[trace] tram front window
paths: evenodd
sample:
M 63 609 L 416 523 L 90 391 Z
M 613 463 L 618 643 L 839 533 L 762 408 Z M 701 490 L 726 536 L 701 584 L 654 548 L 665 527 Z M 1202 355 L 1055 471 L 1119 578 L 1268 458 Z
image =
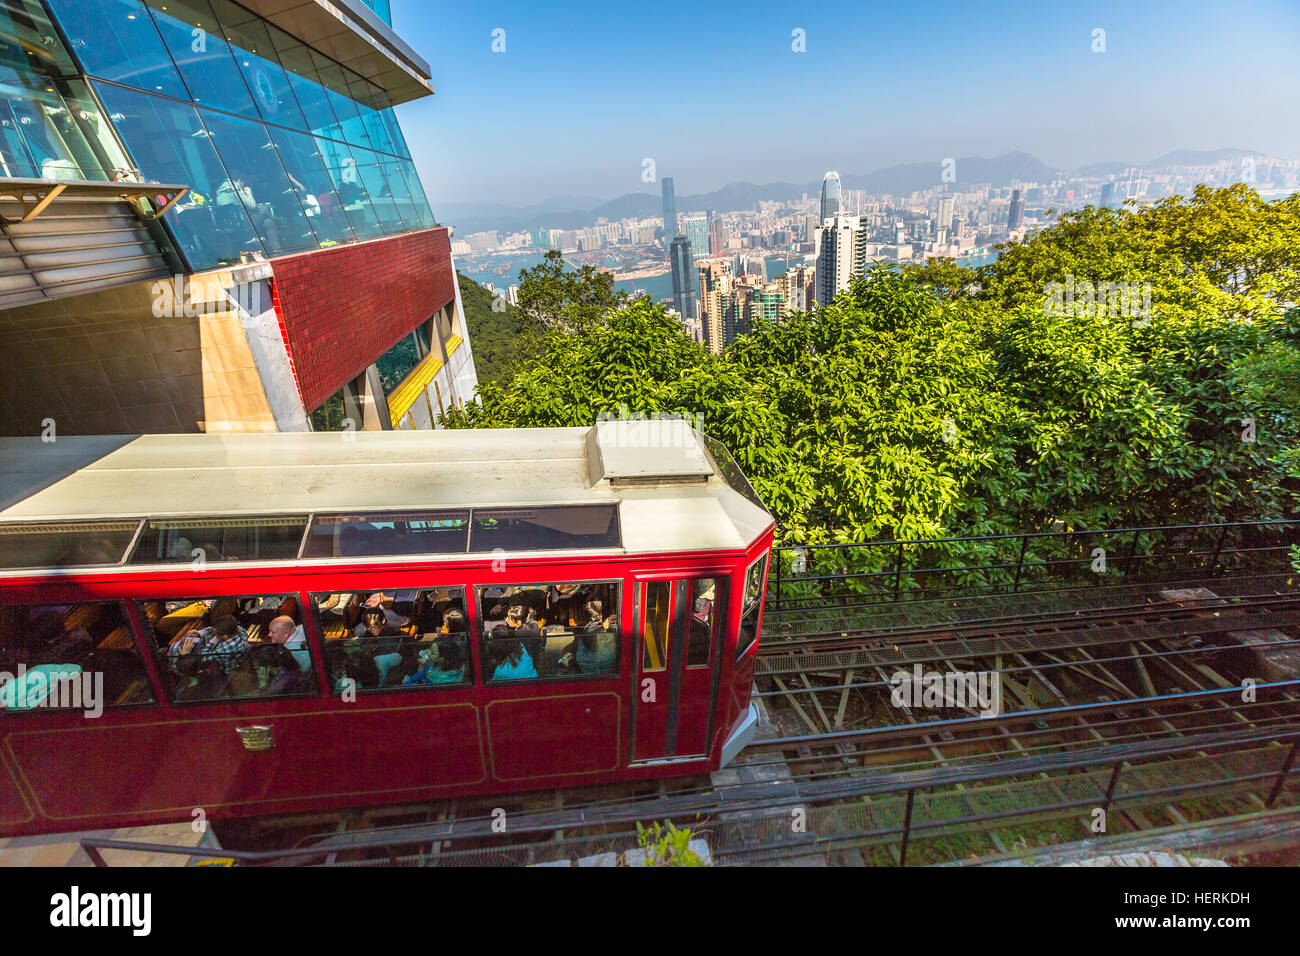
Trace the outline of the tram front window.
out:
M 613 583 L 564 583 L 523 584 L 479 589 L 479 619 L 482 626 L 482 657 L 486 680 L 563 679 L 590 676 L 611 676 L 618 673 L 618 585 Z
M 315 693 L 316 688 L 309 648 L 303 628 L 298 599 L 290 594 L 208 597 L 204 598 L 147 600 L 139 603 L 140 613 L 152 632 L 160 670 L 169 681 L 172 699 L 179 702 Z
M 756 644 L 759 638 L 759 616 L 766 569 L 766 554 L 753 563 L 747 570 L 745 583 L 744 598 L 737 648 L 737 657 L 738 661 L 751 648 Z
M 319 593 L 312 596 L 324 641 L 326 670 L 334 692 L 345 695 L 351 690 L 368 691 L 396 688 L 422 688 L 463 685 L 472 681 L 463 588 L 421 589 L 399 588 L 395 589 Z

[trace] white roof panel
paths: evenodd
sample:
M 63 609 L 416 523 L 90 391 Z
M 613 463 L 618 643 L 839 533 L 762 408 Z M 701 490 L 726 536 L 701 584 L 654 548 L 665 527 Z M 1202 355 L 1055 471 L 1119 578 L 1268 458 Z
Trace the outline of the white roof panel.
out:
M 587 428 L 464 430 L 380 432 L 59 437 L 57 441 L 0 438 L 0 521 L 370 512 L 619 502 L 624 549 L 631 552 L 744 548 L 772 524 L 771 516 L 716 473 L 699 434 L 682 425 L 663 434 L 670 447 L 643 447 L 607 430 L 615 424 Z

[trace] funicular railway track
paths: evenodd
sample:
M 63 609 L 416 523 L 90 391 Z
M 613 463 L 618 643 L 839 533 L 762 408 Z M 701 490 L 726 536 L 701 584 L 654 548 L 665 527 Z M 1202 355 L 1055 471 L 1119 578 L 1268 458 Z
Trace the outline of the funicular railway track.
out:
M 453 801 L 358 831 L 308 834 L 287 851 L 234 854 L 246 864 L 464 865 L 545 863 L 635 847 L 637 822 L 670 819 L 707 837 L 715 861 L 726 864 L 813 860 L 891 865 L 958 861 L 1000 855 L 1015 848 L 1091 839 L 1098 810 L 1116 838 L 1155 828 L 1300 806 L 1300 596 L 1282 547 L 1270 547 L 1268 558 L 1227 573 L 1172 573 L 1113 585 L 1013 593 L 973 593 L 941 588 L 918 599 L 854 603 L 850 595 L 812 607 L 807 600 L 768 607 L 755 669 L 755 697 L 766 712 L 765 726 L 735 764 L 712 775 L 623 790 L 560 791 L 508 800 L 509 831 L 497 832 L 491 799 Z M 970 706 L 928 708 L 892 704 L 893 674 L 919 666 L 928 671 L 997 674 L 1002 691 L 997 713 L 984 715 Z

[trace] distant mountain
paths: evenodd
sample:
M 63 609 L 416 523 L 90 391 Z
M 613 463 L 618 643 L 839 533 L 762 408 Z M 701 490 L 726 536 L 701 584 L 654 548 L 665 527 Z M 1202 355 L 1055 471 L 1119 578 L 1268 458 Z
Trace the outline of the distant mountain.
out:
M 558 196 L 523 208 L 483 203 L 435 203 L 439 221 L 456 226 L 459 235 L 491 230 L 505 233 L 542 228 L 570 230 L 592 225 L 602 218 L 610 220 L 657 217 L 663 213 L 659 190 L 651 192 L 629 193 L 605 202 L 590 197 Z M 679 213 L 710 209 L 720 212 L 753 209 L 762 201 L 786 202 L 804 195 L 819 195 L 822 179 L 800 184 L 781 182 L 759 185 L 736 181 L 710 193 L 676 196 Z M 1027 152 L 1017 151 L 993 158 L 969 157 L 955 159 L 956 185 L 979 183 L 1006 186 L 1019 182 L 1044 182 L 1057 178 L 1063 171 L 1046 164 Z M 896 165 L 864 174 L 840 174 L 843 187 L 876 193 L 907 195 L 939 184 L 943 166 L 937 161 Z M 1211 150 L 1176 150 L 1144 164 L 1110 161 L 1091 164 L 1072 171 L 1075 175 L 1092 177 L 1117 176 L 1136 166 L 1147 168 L 1182 165 L 1207 165 L 1260 152 L 1234 148 Z
M 1225 148 L 1214 150 L 1190 150 L 1186 149 L 1173 151 L 1144 164 L 1147 168 L 1157 167 L 1187 165 L 1197 166 L 1202 165 L 1212 165 L 1225 160 L 1248 156 L 1259 156 L 1266 155 L 1258 151 L 1235 148 Z

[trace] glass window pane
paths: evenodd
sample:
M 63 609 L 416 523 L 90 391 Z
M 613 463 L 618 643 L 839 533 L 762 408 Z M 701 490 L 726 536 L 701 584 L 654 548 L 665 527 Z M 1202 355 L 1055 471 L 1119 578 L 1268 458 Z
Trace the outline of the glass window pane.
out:
M 320 245 L 326 247 L 345 242 L 355 236 L 343 203 L 327 170 L 316 139 L 305 134 L 268 126 L 268 130 L 298 198 Z
M 759 638 L 761 597 L 763 592 L 768 557 L 764 555 L 753 563 L 747 570 L 742 614 L 737 647 L 737 660 L 757 644 Z
M 399 209 L 399 201 L 385 172 L 384 165 L 386 158 L 372 151 L 354 147 L 352 153 L 362 183 L 370 196 L 371 204 L 385 235 L 403 231 L 405 224 Z
M 655 671 L 667 669 L 669 660 L 672 616 L 671 607 L 671 582 L 650 582 L 645 587 L 646 603 L 643 633 L 643 671 Z
M 328 98 L 339 123 L 339 135 L 346 143 L 357 145 L 368 145 L 368 138 L 350 89 L 344 69 L 338 64 L 312 49 L 311 54 L 320 81 L 324 86 Z
M 463 588 L 419 589 L 397 588 L 312 594 L 324 643 L 325 666 L 333 692 L 344 693 L 350 689 L 366 691 L 388 688 L 421 688 L 463 686 L 473 682 L 469 660 L 468 629 Z
M 618 671 L 618 585 L 613 583 L 535 583 L 478 589 L 484 676 L 487 681 L 531 679 L 562 679 L 617 675 Z
M 141 523 L 131 520 L 97 522 L 20 524 L 0 526 L 0 568 L 11 569 L 49 567 L 101 566 L 120 564 Z
M 191 192 L 165 216 L 193 268 L 202 269 L 239 262 L 242 252 L 266 252 L 241 202 L 216 203 L 218 189 L 229 178 L 194 107 L 107 84 L 96 84 L 96 89 L 146 181 L 190 185 Z
M 303 553 L 303 558 L 326 558 L 387 555 L 464 553 L 466 548 L 469 511 L 437 511 L 365 516 L 315 516 Z
M 353 72 L 345 70 L 346 77 L 366 134 L 366 145 L 375 150 L 386 153 L 395 153 L 396 149 L 391 139 L 388 128 L 383 119 L 382 113 L 389 105 L 386 94 L 376 86 Z
M 50 0 L 50 4 L 76 54 L 91 75 L 183 99 L 190 98 L 148 12 L 139 0 Z
M 332 107 L 327 93 L 317 75 L 311 51 L 304 45 L 269 23 L 267 28 L 274 47 L 286 72 L 287 79 L 305 116 L 307 128 L 317 135 L 340 137 L 342 133 L 341 127 Z
M 259 115 L 244 80 L 207 0 L 149 0 L 154 21 L 184 80 L 192 100 L 198 104 L 255 117 Z
M 212 0 L 212 6 L 256 105 L 264 119 L 270 122 L 299 129 L 306 129 L 303 114 L 279 61 L 263 20 L 244 8 L 227 0 Z
M 360 238 L 370 238 L 384 235 L 384 230 L 371 204 L 369 194 L 362 182 L 356 163 L 349 148 L 343 143 L 318 137 L 316 141 L 327 171 L 335 185 L 335 189 L 352 228 Z
M 402 160 L 397 163 L 404 176 L 411 199 L 411 205 L 417 221 L 422 228 L 432 228 L 435 223 L 435 219 L 418 175 L 413 163 L 408 160 Z
M 200 114 L 213 135 L 214 144 L 230 175 L 219 186 L 214 199 L 217 210 L 227 205 L 241 207 L 251 220 L 268 252 L 273 255 L 318 247 L 315 235 L 299 201 L 298 194 L 277 158 L 276 149 L 264 125 L 205 110 Z
M 92 602 L 57 605 L 0 607 L 0 669 L 13 677 L 0 687 L 0 710 L 25 711 L 57 707 L 79 709 L 95 715 L 102 708 L 154 702 L 154 697 L 123 605 L 118 602 Z
M 689 588 L 692 602 L 688 627 L 686 663 L 688 667 L 708 666 L 716 637 L 720 630 L 721 611 L 725 606 L 725 580 L 716 578 L 702 578 L 691 580 L 680 580 L 677 587 L 684 589 Z
M 490 552 L 498 548 L 508 551 L 586 548 L 616 548 L 622 546 L 615 505 L 551 506 L 537 509 L 474 510 L 470 551 Z
M 283 517 L 149 519 L 128 564 L 132 565 L 273 560 L 296 560 L 308 518 L 287 516 Z
M 167 690 L 173 701 L 187 702 L 220 699 L 310 694 L 316 691 L 310 647 L 302 625 L 302 615 L 296 595 L 279 594 L 144 600 L 138 603 L 141 618 L 147 622 L 160 672 L 169 684 Z

